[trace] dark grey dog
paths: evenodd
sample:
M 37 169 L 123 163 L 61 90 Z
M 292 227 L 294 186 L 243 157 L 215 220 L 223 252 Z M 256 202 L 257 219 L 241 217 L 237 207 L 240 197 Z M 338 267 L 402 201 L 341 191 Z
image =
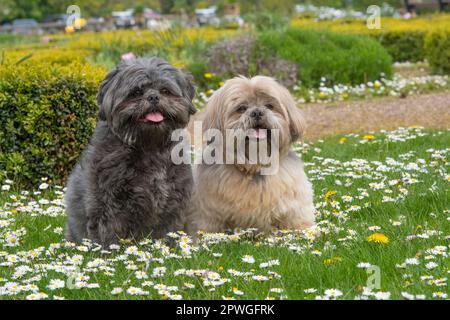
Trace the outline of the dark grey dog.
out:
M 173 164 L 170 157 L 172 147 L 171 134 L 174 130 L 183 128 L 187 125 L 190 115 L 197 111 L 191 103 L 196 91 L 191 82 L 192 77 L 157 57 L 149 59 L 139 59 L 123 63 L 109 73 L 101 85 L 97 99 L 100 107 L 99 120 L 89 144 L 68 180 L 66 199 L 68 219 L 66 239 L 79 243 L 83 238 L 88 238 L 98 243 L 106 245 L 116 242 L 118 238 L 163 237 L 169 232 L 183 229 L 184 219 L 184 212 L 190 197 L 193 180 L 190 166 L 185 164 L 177 165 Z

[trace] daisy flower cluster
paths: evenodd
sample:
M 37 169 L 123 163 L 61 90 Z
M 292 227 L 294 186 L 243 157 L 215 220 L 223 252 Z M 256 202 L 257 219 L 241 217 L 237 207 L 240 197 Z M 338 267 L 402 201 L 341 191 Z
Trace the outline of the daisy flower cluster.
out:
M 295 146 L 296 152 L 303 157 L 308 176 L 315 187 L 316 225 L 304 230 L 275 229 L 269 234 L 261 234 L 255 229 L 238 229 L 225 233 L 198 233 L 196 240 L 181 231 L 169 233 L 165 240 L 145 239 L 138 242 L 124 239 L 108 247 L 102 247 L 88 240 L 76 245 L 64 239 L 65 214 L 64 201 L 65 188 L 43 179 L 34 191 L 18 191 L 12 180 L 2 180 L 0 195 L 0 299 L 171 299 L 298 299 L 447 299 L 450 249 L 450 209 L 444 200 L 450 179 L 448 169 L 450 148 L 442 142 L 429 145 L 423 142 L 448 137 L 448 131 L 427 131 L 419 126 L 365 134 L 350 134 L 333 139 Z M 346 151 L 338 157 L 337 150 L 342 149 Z
M 298 103 L 302 104 L 309 103 L 327 103 L 339 101 L 344 101 L 360 99 L 367 99 L 375 97 L 391 96 L 396 97 L 405 97 L 409 95 L 416 95 L 426 93 L 435 90 L 443 90 L 448 88 L 450 84 L 448 75 L 426 75 L 410 77 L 406 77 L 396 72 L 392 79 L 388 79 L 382 74 L 379 80 L 371 81 L 357 85 L 350 85 L 333 83 L 324 77 L 322 77 L 318 88 L 305 88 L 300 82 L 292 88 L 292 92 Z M 206 104 L 210 96 L 214 93 L 215 89 L 209 89 L 206 91 L 198 92 L 193 102 L 198 109 L 202 109 Z
M 431 90 L 435 90 L 448 88 L 449 84 L 449 80 L 448 76 L 430 75 L 411 77 L 405 77 L 399 74 L 394 74 L 393 79 L 387 79 L 382 76 L 379 80 L 372 81 L 354 86 L 341 84 L 331 84 L 325 77 L 321 78 L 321 82 L 319 88 L 315 89 L 306 89 L 300 83 L 293 88 L 294 95 L 297 99 L 298 103 L 327 103 L 337 101 L 344 101 L 352 99 L 365 99 L 373 97 L 387 96 L 402 97 L 409 95 L 415 95 L 425 93 Z

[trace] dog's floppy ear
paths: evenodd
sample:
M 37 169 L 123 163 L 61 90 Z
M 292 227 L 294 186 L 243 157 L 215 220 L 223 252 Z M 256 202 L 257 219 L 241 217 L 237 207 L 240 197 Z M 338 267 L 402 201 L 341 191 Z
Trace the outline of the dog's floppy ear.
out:
M 97 95 L 97 102 L 100 108 L 98 116 L 100 120 L 106 121 L 106 116 L 107 112 L 105 109 L 106 107 L 104 102 L 105 96 L 107 92 L 111 86 L 112 82 L 112 79 L 117 75 L 119 71 L 119 67 L 118 67 L 111 71 L 110 71 L 102 82 L 100 86 L 99 91 Z
M 290 127 L 291 141 L 294 142 L 302 138 L 303 138 L 304 133 L 305 129 L 305 123 L 301 110 L 295 106 L 289 110 L 288 110 L 290 121 Z
M 223 88 L 216 90 L 213 94 L 209 99 L 207 103 L 205 112 L 203 120 L 203 131 L 210 129 L 216 129 L 223 130 L 223 110 L 222 103 L 223 99 L 222 95 Z
M 186 82 L 186 87 L 185 92 L 186 90 L 187 97 L 189 100 L 189 112 L 192 116 L 194 114 L 198 111 L 197 110 L 193 104 L 192 101 L 194 98 L 196 94 L 196 89 L 194 83 L 194 77 L 189 73 L 184 70 L 181 71 L 183 72 Z
M 185 71 L 183 71 L 186 80 L 187 86 L 187 91 L 186 89 L 189 98 L 192 100 L 195 96 L 196 92 L 196 89 L 193 83 L 194 81 L 194 77 L 189 73 Z
M 303 115 L 300 109 L 298 108 L 294 99 L 290 93 L 286 88 L 282 87 L 281 90 L 281 96 L 282 102 L 286 107 L 289 119 L 289 126 L 291 138 L 291 142 L 294 142 L 302 138 L 304 134 L 305 128 L 306 127 Z

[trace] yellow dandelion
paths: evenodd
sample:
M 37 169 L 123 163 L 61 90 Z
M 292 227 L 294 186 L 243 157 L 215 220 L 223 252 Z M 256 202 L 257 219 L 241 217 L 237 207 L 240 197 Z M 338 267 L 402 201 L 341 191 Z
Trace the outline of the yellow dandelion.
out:
M 338 256 L 334 256 L 336 257 L 333 257 L 329 259 L 325 259 L 324 262 L 323 262 L 326 267 L 327 265 L 327 267 L 340 262 L 342 261 L 342 257 Z
M 220 88 L 221 87 L 224 85 L 224 81 L 220 81 L 219 84 Z
M 389 242 L 389 238 L 385 235 L 381 233 L 375 233 L 371 235 L 367 238 L 368 243 L 369 242 L 373 242 L 379 244 L 388 244 Z
M 324 98 L 328 95 L 324 92 L 322 90 L 319 94 L 320 99 L 321 98 Z
M 325 195 L 325 201 L 328 201 L 328 203 L 337 192 L 335 191 L 327 191 Z
M 343 92 L 341 95 L 344 99 L 348 98 L 348 93 L 347 92 Z
M 65 32 L 67 33 L 71 33 L 75 32 L 75 28 L 73 26 L 69 25 L 65 27 Z
M 86 26 L 87 24 L 87 20 L 83 18 L 78 18 L 74 20 L 74 24 L 75 28 L 80 29 Z
M 373 135 L 365 135 L 363 138 L 364 140 L 371 141 L 375 139 L 375 136 Z
M 205 73 L 204 76 L 206 79 L 211 79 L 213 76 L 213 74 L 211 73 Z
M 347 137 L 343 137 L 339 139 L 339 143 L 342 144 L 343 144 L 349 139 Z

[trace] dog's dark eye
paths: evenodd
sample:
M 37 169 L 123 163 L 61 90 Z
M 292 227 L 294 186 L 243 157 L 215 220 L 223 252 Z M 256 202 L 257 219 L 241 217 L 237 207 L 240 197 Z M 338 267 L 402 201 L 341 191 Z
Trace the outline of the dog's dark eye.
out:
M 168 95 L 172 93 L 168 90 L 169 89 L 164 88 L 160 90 L 161 93 L 165 95 Z
M 239 113 L 243 113 L 247 110 L 247 106 L 245 105 L 241 105 L 235 110 Z
M 275 107 L 271 104 L 266 104 L 265 107 L 270 110 L 273 110 L 274 108 Z
M 131 92 L 131 96 L 135 97 L 143 95 L 143 91 L 142 88 L 136 88 Z

